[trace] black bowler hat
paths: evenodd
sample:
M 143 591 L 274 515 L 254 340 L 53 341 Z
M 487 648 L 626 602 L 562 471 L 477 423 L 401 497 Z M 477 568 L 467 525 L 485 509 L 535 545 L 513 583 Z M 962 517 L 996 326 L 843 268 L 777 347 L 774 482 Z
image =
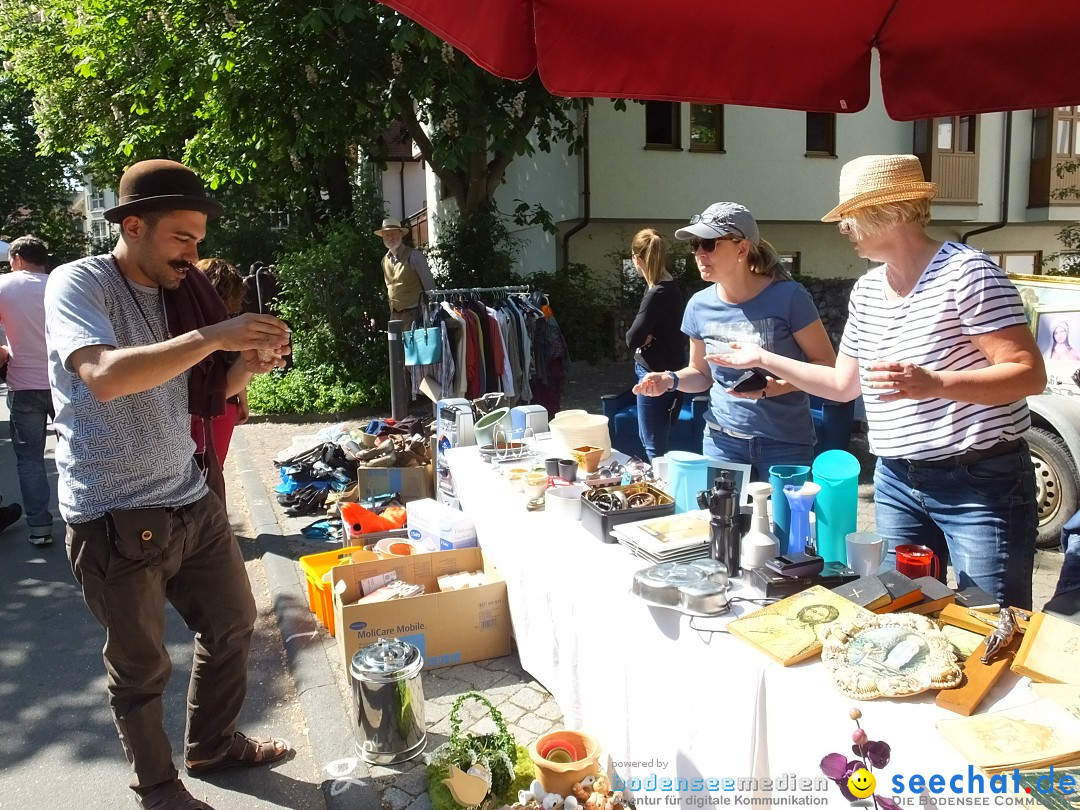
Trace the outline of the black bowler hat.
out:
M 121 178 L 119 188 L 119 204 L 105 211 L 104 218 L 112 223 L 121 223 L 125 217 L 155 211 L 192 210 L 203 212 L 210 220 L 221 215 L 223 208 L 221 204 L 207 195 L 201 181 L 193 171 L 180 163 L 170 160 L 157 159 L 138 162 L 127 169 Z

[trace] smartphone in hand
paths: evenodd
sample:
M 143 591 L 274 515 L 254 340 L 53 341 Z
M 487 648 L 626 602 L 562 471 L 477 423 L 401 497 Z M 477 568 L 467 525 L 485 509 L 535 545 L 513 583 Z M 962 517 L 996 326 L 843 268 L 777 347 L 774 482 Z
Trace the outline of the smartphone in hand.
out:
M 730 385 L 726 390 L 741 393 L 746 393 L 761 390 L 765 388 L 768 382 L 767 377 L 754 369 L 749 369 Z

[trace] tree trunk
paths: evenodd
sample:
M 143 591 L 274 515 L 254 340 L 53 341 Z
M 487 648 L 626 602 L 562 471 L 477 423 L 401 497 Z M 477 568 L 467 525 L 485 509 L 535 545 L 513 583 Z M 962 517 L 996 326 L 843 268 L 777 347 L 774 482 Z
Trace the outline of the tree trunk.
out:
M 328 194 L 328 206 L 331 217 L 344 219 L 350 217 L 353 211 L 353 185 L 350 178 L 350 165 L 344 153 L 344 151 L 334 156 L 326 159 L 323 163 L 321 173 L 323 177 Z

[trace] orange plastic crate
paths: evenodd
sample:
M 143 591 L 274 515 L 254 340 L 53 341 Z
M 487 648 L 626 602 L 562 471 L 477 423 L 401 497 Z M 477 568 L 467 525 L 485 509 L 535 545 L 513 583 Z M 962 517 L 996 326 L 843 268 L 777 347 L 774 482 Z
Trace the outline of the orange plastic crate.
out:
M 335 635 L 335 620 L 331 584 L 322 578 L 336 565 L 350 563 L 352 553 L 363 549 L 363 546 L 350 546 L 339 549 L 303 556 L 299 561 L 306 578 L 309 608 L 331 635 Z

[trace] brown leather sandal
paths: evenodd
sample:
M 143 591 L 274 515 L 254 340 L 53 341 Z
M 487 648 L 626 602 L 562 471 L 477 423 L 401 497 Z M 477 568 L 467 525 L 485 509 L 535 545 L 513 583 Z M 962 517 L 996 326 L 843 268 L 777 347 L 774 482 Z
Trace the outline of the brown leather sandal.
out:
M 190 761 L 185 761 L 187 772 L 194 776 L 212 773 L 223 769 L 237 767 L 256 767 L 270 764 L 281 760 L 292 752 L 292 746 L 286 741 L 279 738 L 254 739 L 239 732 L 235 732 L 233 742 L 227 752 L 220 758 L 207 762 L 194 763 Z
M 140 799 L 139 803 L 143 810 L 215 810 L 210 805 L 192 796 L 178 779 L 153 791 Z

